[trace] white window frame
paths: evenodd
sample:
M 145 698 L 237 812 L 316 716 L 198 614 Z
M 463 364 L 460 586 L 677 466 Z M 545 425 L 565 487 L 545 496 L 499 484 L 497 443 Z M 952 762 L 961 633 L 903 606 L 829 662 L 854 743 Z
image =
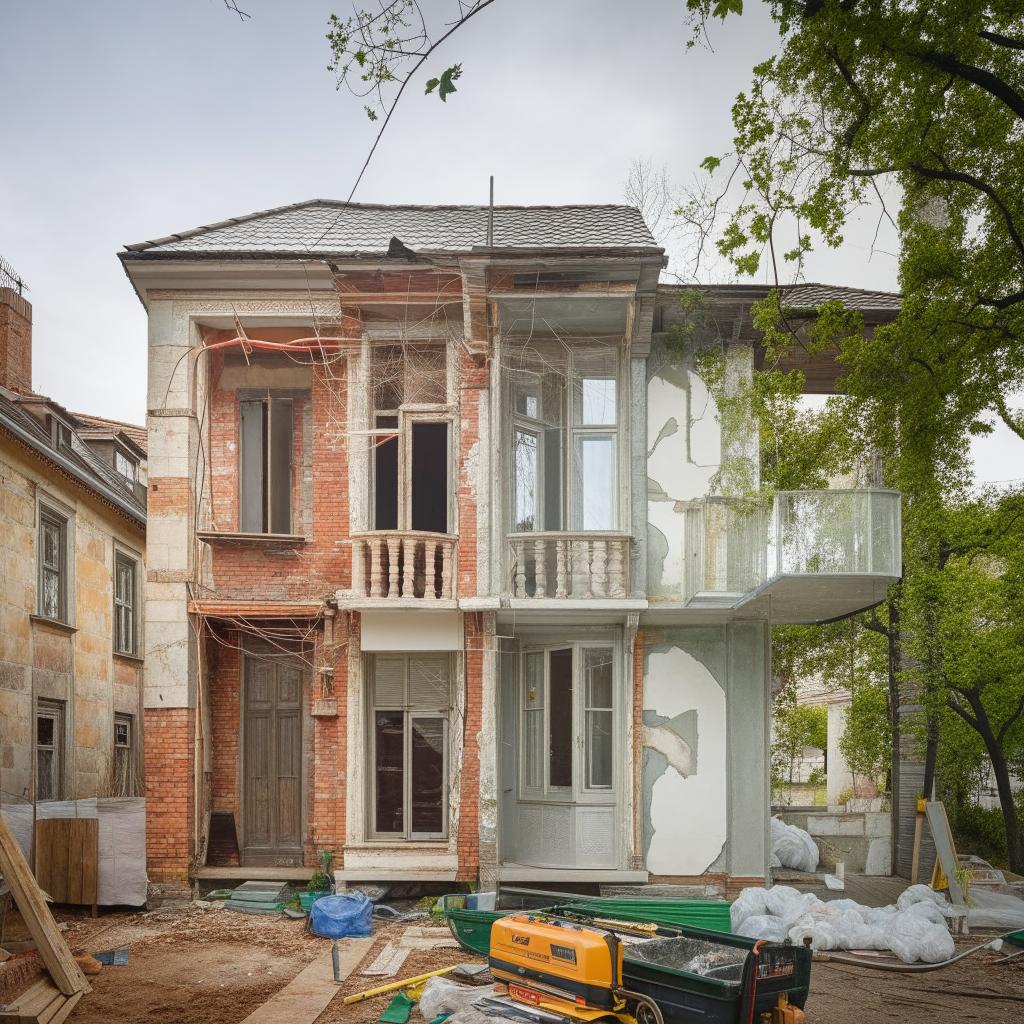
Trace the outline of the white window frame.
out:
M 417 654 L 371 654 L 366 656 L 366 678 L 368 682 L 366 716 L 368 763 L 366 834 L 374 842 L 447 841 L 449 834 L 449 804 L 451 737 L 451 717 L 453 706 L 454 663 L 450 656 L 438 655 L 434 652 L 422 652 L 425 657 L 445 657 L 448 674 L 448 703 L 444 709 L 433 709 L 411 706 L 409 699 L 410 664 Z M 412 723 L 413 719 L 430 719 L 443 721 L 442 831 L 438 832 L 416 832 L 412 831 L 411 814 L 412 781 L 411 777 L 412 743 Z M 403 832 L 379 832 L 376 828 L 376 800 L 377 796 L 376 775 L 376 716 L 378 711 L 402 713 L 403 720 Z M 375 682 L 375 668 L 377 658 L 400 659 L 405 662 L 404 697 L 401 706 L 391 703 L 378 701 Z
M 518 796 L 521 801 L 557 801 L 575 803 L 609 802 L 618 799 L 620 786 L 615 764 L 619 754 L 622 737 L 622 690 L 619 647 L 615 640 L 594 638 L 572 642 L 531 644 L 522 648 L 519 663 L 519 683 L 517 695 L 517 724 Z M 584 652 L 589 649 L 603 649 L 609 652 L 612 669 L 612 782 L 610 786 L 588 786 L 586 770 L 588 709 L 584 672 Z M 549 744 L 551 712 L 550 656 L 553 651 L 571 650 L 573 666 L 573 785 L 569 787 L 551 786 L 550 781 L 550 756 Z M 543 770 L 541 786 L 527 786 L 527 771 L 525 718 L 527 714 L 541 714 L 543 722 L 542 743 Z M 542 655 L 542 709 L 527 709 L 527 657 L 532 654 Z
M 546 532 L 615 532 L 621 529 L 623 518 L 621 492 L 623 469 L 621 463 L 622 437 L 628 411 L 623 398 L 624 361 L 621 345 L 600 346 L 615 354 L 615 371 L 606 378 L 615 381 L 615 419 L 613 424 L 590 424 L 579 421 L 576 397 L 576 384 L 584 379 L 577 366 L 587 361 L 584 352 L 578 354 L 570 348 L 566 356 L 566 385 L 564 389 L 561 428 L 544 420 L 542 377 L 545 370 L 528 368 L 511 372 L 505 391 L 510 423 L 508 472 L 509 486 L 509 524 L 511 533 Z M 583 508 L 578 480 L 576 456 L 578 439 L 603 436 L 610 437 L 612 478 L 610 485 L 611 521 L 607 526 L 584 529 L 583 524 Z M 517 431 L 531 434 L 537 438 L 537 477 L 535 483 L 534 528 L 529 531 L 519 531 L 516 519 L 516 489 L 515 440 Z M 561 484 L 561 527 L 555 531 L 545 520 L 544 483 L 548 454 L 545 448 L 545 435 L 550 429 L 561 429 L 563 441 L 557 454 Z M 538 419 L 516 410 L 515 393 L 527 373 L 537 377 Z M 589 351 L 599 351 L 595 345 Z
M 46 799 L 57 801 L 64 799 L 66 788 L 66 755 L 67 751 L 66 718 L 66 702 L 57 700 L 37 699 L 33 724 L 34 784 L 34 793 L 36 801 L 40 800 L 39 787 L 39 760 L 38 723 L 41 718 L 53 721 L 53 743 L 42 748 L 53 751 L 54 759 L 53 778 L 55 793 Z
M 139 467 L 138 460 L 130 456 L 119 446 L 115 445 L 113 455 L 113 462 L 114 470 L 127 481 L 132 484 L 136 483 L 138 479 L 138 473 Z M 132 470 L 129 474 L 117 465 L 119 459 Z
M 139 571 L 140 561 L 137 555 L 115 545 L 114 550 L 113 594 L 113 648 L 115 654 L 130 657 L 137 657 L 140 648 L 139 585 L 140 575 Z M 119 597 L 119 569 L 123 563 L 131 566 L 131 604 L 127 604 Z M 122 609 L 127 609 L 130 620 L 130 643 L 127 648 L 122 644 L 121 625 Z

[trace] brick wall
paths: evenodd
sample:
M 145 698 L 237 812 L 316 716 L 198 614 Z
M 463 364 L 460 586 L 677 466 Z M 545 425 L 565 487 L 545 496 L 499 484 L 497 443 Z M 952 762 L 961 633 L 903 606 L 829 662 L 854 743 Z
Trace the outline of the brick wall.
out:
M 480 783 L 478 735 L 481 727 L 483 672 L 483 651 L 484 633 L 481 613 L 471 613 L 464 616 L 465 640 L 465 671 L 466 699 L 460 785 L 460 807 L 457 844 L 459 880 L 468 881 L 476 879 L 479 869 L 479 807 Z
M 458 549 L 457 592 L 460 597 L 477 595 L 477 520 L 476 515 L 479 460 L 476 456 L 479 439 L 479 390 L 488 386 L 488 368 L 486 359 L 475 357 L 460 348 L 459 368 L 460 424 L 458 465 L 456 478 L 459 540 Z
M 13 289 L 4 286 L 0 291 L 0 386 L 27 391 L 31 391 L 32 365 L 32 305 Z
M 187 882 L 193 831 L 194 780 L 193 769 L 194 710 L 186 708 L 147 709 L 145 713 L 145 766 L 147 805 L 147 866 L 150 880 L 157 883 Z

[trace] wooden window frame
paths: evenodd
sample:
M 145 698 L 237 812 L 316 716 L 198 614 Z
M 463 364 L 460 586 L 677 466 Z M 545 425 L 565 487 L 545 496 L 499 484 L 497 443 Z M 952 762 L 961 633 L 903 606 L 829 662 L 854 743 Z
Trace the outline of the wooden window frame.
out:
M 67 775 L 66 762 L 67 740 L 66 733 L 66 705 L 64 701 L 39 698 L 36 703 L 33 725 L 34 797 L 37 803 L 40 799 L 39 790 L 39 759 L 38 724 L 40 719 L 50 719 L 53 723 L 53 743 L 42 748 L 53 751 L 55 766 L 53 772 L 55 794 L 44 799 L 55 801 L 63 800 L 65 796 Z
M 294 415 L 296 397 L 303 397 L 292 390 L 270 389 L 264 392 L 240 391 L 238 395 L 238 516 L 240 532 L 264 536 L 291 536 L 295 518 L 293 495 L 295 426 Z M 247 488 L 248 470 L 255 468 L 248 465 L 250 454 L 245 421 L 245 409 L 246 405 L 261 406 L 259 462 L 258 469 L 260 494 L 258 498 L 249 494 Z M 275 407 L 279 415 L 284 414 L 288 423 L 287 470 L 282 472 L 282 467 L 275 464 Z M 279 505 L 274 501 L 278 494 L 277 477 L 283 475 L 286 479 L 287 500 Z M 259 520 L 259 529 L 248 529 L 255 518 Z M 287 509 L 287 523 L 281 523 L 279 516 Z M 250 508 L 250 503 L 258 503 L 258 508 Z
M 139 598 L 138 594 L 139 566 L 138 558 L 116 547 L 114 553 L 114 574 L 113 587 L 114 615 L 113 644 L 115 654 L 131 657 L 138 657 L 139 643 Z M 123 600 L 119 593 L 120 569 L 124 566 L 129 567 L 131 576 L 131 593 L 128 601 Z M 123 642 L 122 623 L 122 616 L 127 617 L 130 634 L 127 645 Z
M 37 551 L 37 613 L 41 618 L 67 625 L 71 624 L 70 605 L 70 555 L 71 519 L 70 515 L 55 508 L 48 503 L 40 502 L 38 508 Z M 45 605 L 45 581 L 49 573 L 57 577 L 58 606 L 56 615 L 50 614 Z M 49 527 L 57 531 L 57 549 L 60 560 L 55 564 L 47 564 L 45 550 L 44 527 Z

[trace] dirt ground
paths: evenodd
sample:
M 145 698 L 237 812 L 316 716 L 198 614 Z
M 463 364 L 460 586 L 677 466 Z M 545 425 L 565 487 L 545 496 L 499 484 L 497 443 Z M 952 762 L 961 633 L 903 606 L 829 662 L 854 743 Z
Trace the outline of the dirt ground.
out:
M 195 905 L 146 913 L 105 913 L 97 920 L 57 912 L 68 923 L 65 934 L 75 952 L 129 949 L 128 967 L 106 967 L 92 980 L 93 992 L 84 998 L 69 1019 L 72 1024 L 207 1024 L 237 1024 L 295 976 L 308 962 L 330 948 L 330 941 L 307 935 L 301 922 L 245 915 Z M 913 1024 L 978 1021 L 987 1024 L 1016 1024 L 1024 1019 L 1024 957 L 1012 964 L 994 964 L 1000 954 L 986 951 L 958 965 L 924 975 L 900 975 L 820 962 L 813 966 L 811 994 L 806 1007 L 808 1024 L 875 1024 L 878 1020 Z M 344 984 L 317 1024 L 368 1024 L 377 1020 L 391 997 L 381 997 L 344 1007 L 342 996 L 380 984 L 382 979 L 361 976 L 357 969 Z M 408 976 L 475 959 L 457 948 L 412 952 L 400 974 Z M 406 925 L 377 923 L 374 944 L 362 963 L 368 965 L 387 941 L 397 941 Z M 982 939 L 974 936 L 957 942 L 962 949 Z M 416 1010 L 410 1024 L 422 1024 Z M 27 978 L 26 963 L 18 971 Z

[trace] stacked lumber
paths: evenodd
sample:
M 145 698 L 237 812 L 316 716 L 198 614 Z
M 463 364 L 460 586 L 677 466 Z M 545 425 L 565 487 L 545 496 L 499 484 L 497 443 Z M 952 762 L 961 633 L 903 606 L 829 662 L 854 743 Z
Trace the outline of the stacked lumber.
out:
M 0 1014 L 0 1021 L 10 1024 L 59 1024 L 68 1016 L 83 994 L 90 992 L 91 988 L 52 917 L 43 894 L 6 823 L 0 815 L 0 874 L 9 887 L 15 903 L 37 948 L 50 977 L 32 986 Z

